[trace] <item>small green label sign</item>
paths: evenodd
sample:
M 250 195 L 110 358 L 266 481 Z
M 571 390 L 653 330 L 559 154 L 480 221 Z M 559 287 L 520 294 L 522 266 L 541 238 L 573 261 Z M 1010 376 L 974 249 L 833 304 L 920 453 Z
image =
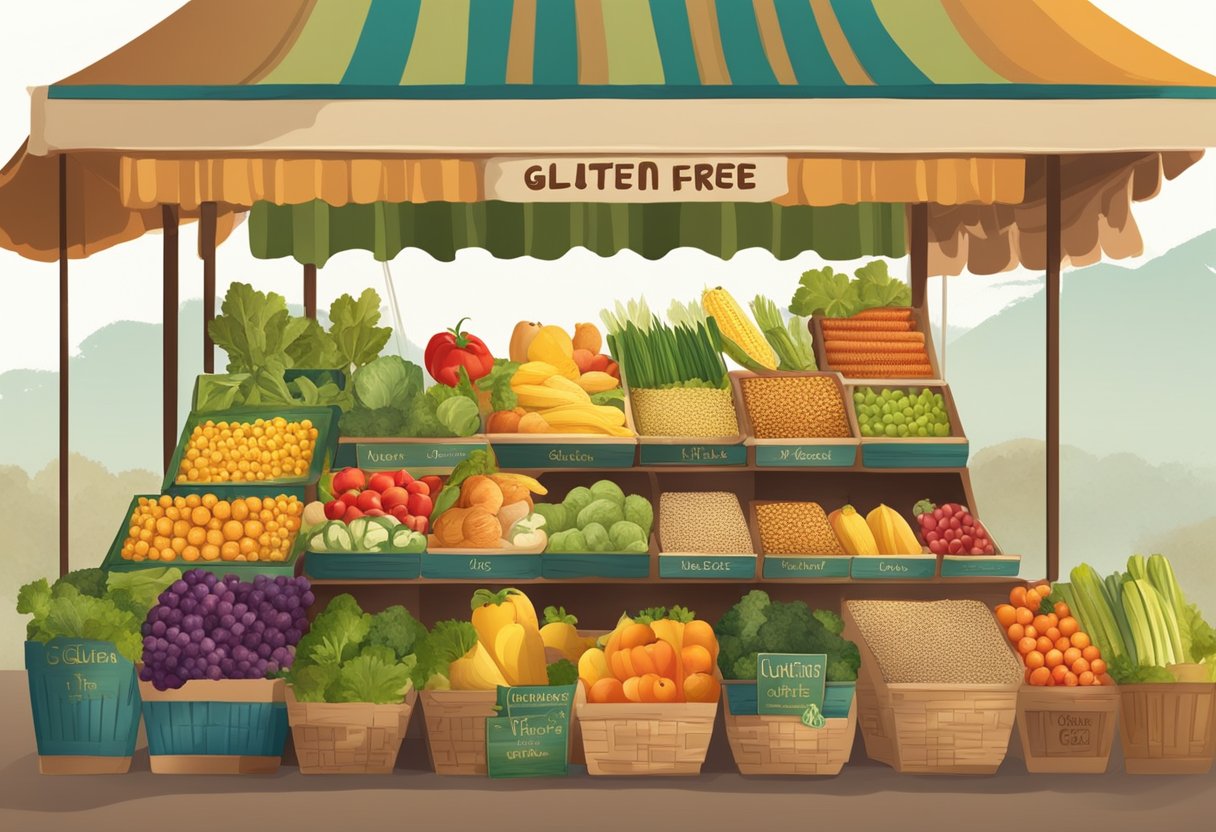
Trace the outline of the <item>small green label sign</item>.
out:
M 498 687 L 496 706 L 502 716 L 525 716 L 542 714 L 554 709 L 565 709 L 568 717 L 571 712 L 576 685 L 567 685 L 563 686 L 532 686 Z
M 741 444 L 732 445 L 718 444 L 686 445 L 671 445 L 641 444 L 640 449 L 640 460 L 642 465 L 729 466 L 746 464 L 746 447 Z
M 755 445 L 756 465 L 766 467 L 852 467 L 856 462 L 857 445 Z
M 539 686 L 503 687 L 497 688 L 497 708 L 501 716 L 487 719 L 486 728 L 488 775 L 493 778 L 512 778 L 565 776 L 568 770 L 569 732 L 575 685 L 551 687 Z
M 368 470 L 382 470 L 422 468 L 451 468 L 463 461 L 469 453 L 487 447 L 484 442 L 445 443 L 360 443 L 356 445 L 356 466 Z
M 827 658 L 825 654 L 784 654 L 762 653 L 757 656 L 757 708 L 760 715 L 803 716 L 812 705 L 817 712 L 823 707 L 825 691 Z

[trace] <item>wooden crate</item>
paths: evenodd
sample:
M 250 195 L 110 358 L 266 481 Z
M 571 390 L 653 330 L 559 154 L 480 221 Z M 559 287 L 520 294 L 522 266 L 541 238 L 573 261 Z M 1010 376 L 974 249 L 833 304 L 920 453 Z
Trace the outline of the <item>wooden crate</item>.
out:
M 744 444 L 750 448 L 750 463 L 756 467 L 828 468 L 853 468 L 859 463 L 860 433 L 854 410 L 849 405 L 843 377 L 836 373 L 818 371 L 802 372 L 780 371 L 757 373 L 746 371 L 734 371 L 730 373 L 740 427 L 746 437 Z M 760 376 L 767 378 L 791 378 L 824 377 L 832 379 L 840 396 L 850 433 L 850 437 L 813 437 L 757 438 L 743 390 L 743 381 Z
M 1112 748 L 1120 696 L 1119 689 L 1113 685 L 1078 687 L 1040 687 L 1023 685 L 1017 695 L 1017 722 L 1020 741 L 1027 770 L 1032 773 L 1104 773 L 1107 769 Z
M 829 718 L 823 728 L 815 729 L 804 725 L 799 717 L 764 715 L 735 715 L 730 712 L 725 685 L 723 691 L 723 705 L 727 737 L 735 762 L 742 775 L 837 775 L 850 758 L 857 726 L 857 702 L 854 696 L 846 718 Z
M 496 691 L 423 690 L 420 695 L 426 730 L 428 752 L 433 769 L 439 775 L 487 775 L 486 742 L 486 719 L 495 717 Z
M 304 774 L 389 774 L 393 770 L 418 695 L 411 686 L 403 702 L 395 704 L 298 702 L 289 687 L 287 693 L 288 715 L 300 772 Z
M 846 602 L 842 607 L 842 615 L 846 623 L 844 637 L 857 643 L 861 658 L 857 689 L 858 716 L 867 755 L 904 773 L 937 774 L 991 774 L 996 772 L 1006 756 L 1015 719 L 1019 682 L 1007 684 L 890 684 L 883 679 L 876 660 L 850 613 Z
M 892 379 L 878 379 L 872 380 L 889 385 L 931 385 L 935 382 L 939 384 L 944 381 L 939 365 L 937 352 L 932 335 L 932 327 L 928 318 L 927 308 L 921 307 L 911 307 L 912 316 L 916 329 L 925 334 L 925 347 L 932 374 L 932 378 Z M 813 316 L 809 324 L 812 335 L 817 364 L 820 370 L 835 371 L 827 357 L 827 349 L 823 325 L 823 316 Z M 850 376 L 850 383 L 869 383 L 871 379 L 855 379 Z
M 600 704 L 579 704 L 575 709 L 582 736 L 588 774 L 596 775 L 695 775 L 700 773 L 708 751 L 718 707 L 717 701 L 710 703 L 648 704 L 644 703 Z
M 1216 683 L 1158 683 L 1120 686 L 1121 707 L 1120 732 L 1127 772 L 1135 774 L 1205 774 L 1210 770 L 1216 750 Z

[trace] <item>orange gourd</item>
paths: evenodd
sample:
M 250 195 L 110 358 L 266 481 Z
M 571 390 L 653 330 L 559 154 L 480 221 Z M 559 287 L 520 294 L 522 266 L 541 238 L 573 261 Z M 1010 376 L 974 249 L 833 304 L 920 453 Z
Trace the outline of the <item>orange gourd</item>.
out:
M 705 648 L 710 654 L 712 661 L 716 662 L 719 648 L 716 637 L 710 624 L 701 620 L 694 620 L 687 623 L 684 628 L 682 648 L 692 645 L 699 645 Z
M 509 344 L 509 357 L 512 362 L 523 363 L 528 362 L 528 349 L 542 326 L 539 322 L 521 321 L 514 327 Z
M 481 508 L 492 515 L 496 515 L 504 503 L 504 495 L 501 487 L 487 476 L 478 474 L 470 477 L 462 482 L 458 506 L 468 508 Z
M 681 654 L 684 672 L 690 675 L 696 673 L 712 673 L 713 665 L 713 660 L 709 651 L 700 644 L 685 646 Z
M 474 507 L 469 509 L 462 523 L 462 530 L 464 539 L 472 548 L 494 548 L 498 546 L 501 539 L 501 526 L 494 514 L 481 507 Z
M 642 677 L 634 676 L 623 681 L 622 688 L 623 693 L 628 702 L 632 702 L 639 703 L 643 701 L 641 695 L 640 686 L 642 682 Z
M 695 673 L 685 678 L 683 687 L 685 696 L 687 702 L 713 703 L 718 700 L 720 693 L 720 684 L 717 679 L 707 673 Z
M 613 678 L 602 678 L 592 685 L 587 695 L 589 703 L 623 703 L 629 701 L 626 697 L 621 680 Z
M 645 624 L 631 623 L 625 627 L 621 634 L 620 649 L 631 649 L 637 646 L 642 646 L 655 642 L 657 637 L 651 627 Z
M 520 415 L 512 411 L 494 411 L 488 418 L 486 430 L 490 433 L 516 433 L 519 429 Z
M 463 523 L 471 509 L 455 507 L 446 511 L 437 518 L 433 530 L 440 547 L 454 548 L 464 540 Z
M 613 675 L 605 659 L 604 651 L 597 649 L 591 649 L 584 652 L 578 662 L 578 671 L 580 680 L 590 689 L 603 679 L 612 679 Z
M 618 650 L 612 654 L 611 658 L 608 660 L 608 664 L 614 676 L 623 682 L 633 677 L 641 675 L 635 668 L 632 661 L 632 651 L 628 650 Z
M 669 703 L 676 702 L 678 697 L 678 690 L 675 682 L 671 679 L 661 677 L 655 682 L 652 690 L 654 701 L 661 703 Z

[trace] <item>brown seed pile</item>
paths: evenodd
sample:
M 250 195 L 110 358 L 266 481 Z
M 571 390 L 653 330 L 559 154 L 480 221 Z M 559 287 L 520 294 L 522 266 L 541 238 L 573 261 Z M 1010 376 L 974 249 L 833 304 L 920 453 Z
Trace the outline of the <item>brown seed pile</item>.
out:
M 849 438 L 851 433 L 843 399 L 835 380 L 827 376 L 784 377 L 780 376 L 758 376 L 743 379 L 741 383 L 746 406 L 755 437 L 761 439 L 816 438 Z
M 740 434 L 730 388 L 670 388 L 666 389 L 634 389 L 630 393 L 638 435 L 645 436 L 725 437 Z
M 729 492 L 666 492 L 661 495 L 659 508 L 660 522 L 660 547 L 663 552 L 709 554 L 754 554 L 754 548 L 740 503 L 736 495 Z
M 889 683 L 945 684 L 1012 684 L 1020 681 L 1024 673 L 1021 662 L 1013 655 L 990 610 L 982 602 L 945 600 L 930 602 L 882 601 L 848 601 L 848 609 L 879 666 L 884 680 Z
M 816 502 L 774 502 L 755 506 L 757 523 L 764 553 L 784 555 L 801 554 L 840 555 L 846 554 L 831 527 L 826 514 L 822 507 Z

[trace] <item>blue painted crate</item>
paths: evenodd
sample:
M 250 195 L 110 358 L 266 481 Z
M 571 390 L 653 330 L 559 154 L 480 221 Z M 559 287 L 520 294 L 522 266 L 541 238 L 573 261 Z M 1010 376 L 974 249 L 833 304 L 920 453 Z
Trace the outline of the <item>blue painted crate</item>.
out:
M 931 555 L 879 556 L 857 556 L 853 558 L 851 573 L 852 578 L 856 580 L 921 580 L 935 578 L 937 570 L 937 555 Z
M 542 556 L 542 577 L 550 579 L 599 578 L 649 578 L 651 558 L 646 554 L 551 554 L 547 553 Z
M 850 577 L 852 556 L 782 555 L 767 555 L 763 556 L 762 575 L 765 579 L 776 580 L 844 580 Z
M 947 555 L 942 557 L 941 576 L 945 578 L 995 577 L 1016 577 L 1020 570 L 1020 556 L 1013 555 L 979 556 Z
M 421 571 L 424 578 L 449 580 L 500 581 L 534 579 L 542 576 L 542 556 L 538 554 L 492 554 L 471 552 L 451 553 L 439 553 L 427 552 L 422 555 Z
M 482 434 L 473 436 L 450 439 L 395 439 L 391 438 L 367 439 L 344 437 L 339 441 L 334 465 L 335 469 L 354 466 L 367 470 L 420 470 L 449 471 L 466 458 L 473 450 L 484 450 L 487 446 L 487 440 Z
M 582 441 L 537 436 L 536 441 L 519 441 L 516 435 L 489 435 L 489 439 L 494 451 L 500 468 L 523 470 L 578 469 L 616 469 L 633 467 L 637 449 L 637 441 L 633 438 L 626 438 L 605 440 L 598 437 L 592 437 Z
M 738 580 L 749 581 L 756 579 L 757 557 L 752 555 L 678 554 L 662 553 L 659 557 L 659 577 L 667 579 L 705 580 Z
M 418 553 L 351 553 L 309 552 L 304 553 L 304 573 L 310 578 L 336 580 L 392 580 L 415 579 L 421 576 L 422 555 Z

